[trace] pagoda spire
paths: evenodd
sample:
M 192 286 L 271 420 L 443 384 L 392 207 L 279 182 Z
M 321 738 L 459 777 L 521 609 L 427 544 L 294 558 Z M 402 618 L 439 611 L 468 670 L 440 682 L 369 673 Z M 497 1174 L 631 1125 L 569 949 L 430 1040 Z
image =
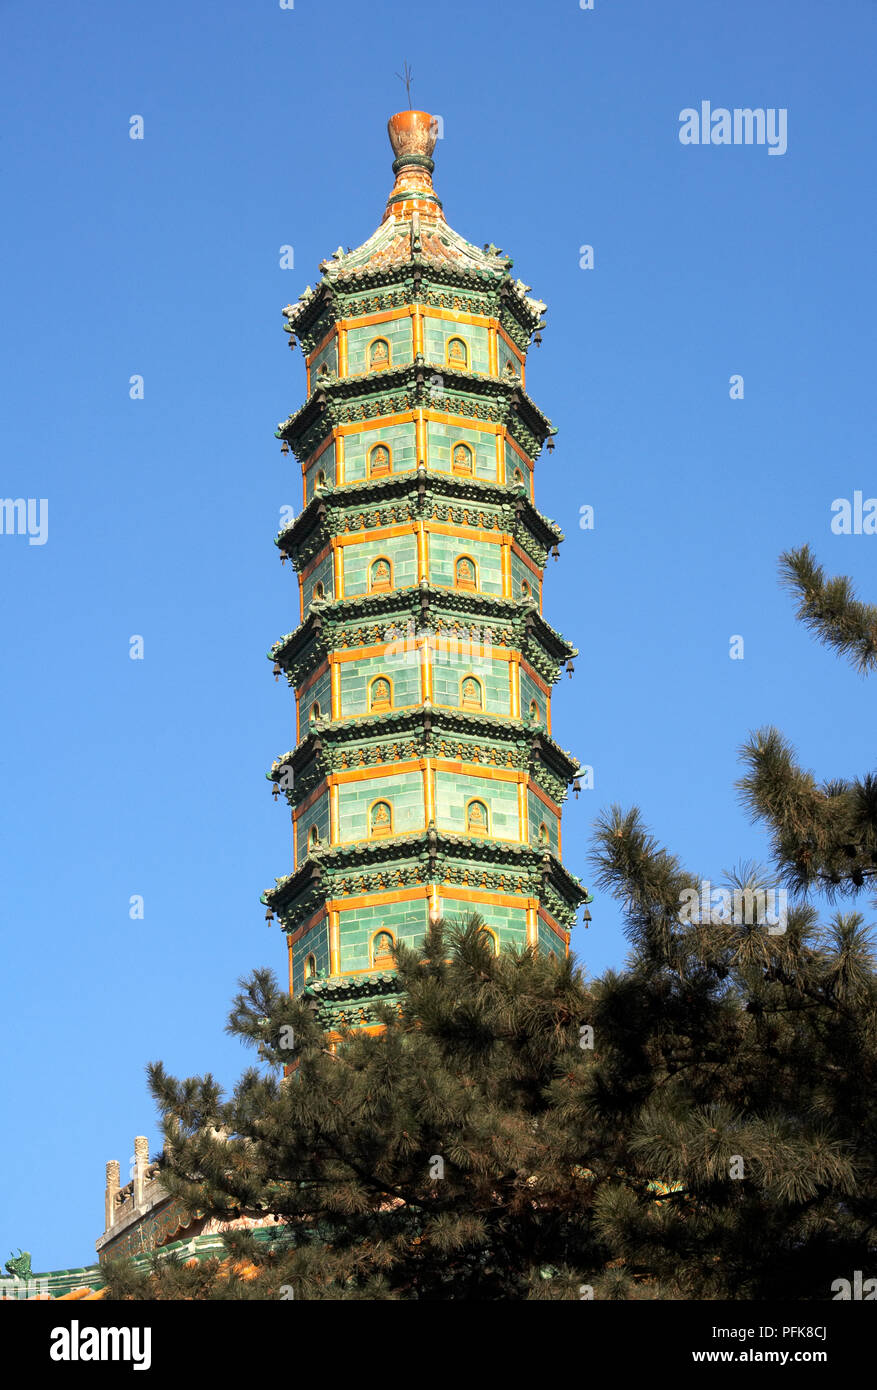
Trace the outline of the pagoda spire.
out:
M 389 196 L 383 219 L 409 220 L 415 212 L 430 219 L 443 221 L 442 205 L 434 190 L 431 177 L 434 169 L 433 153 L 438 133 L 438 119 L 427 112 L 408 110 L 394 114 L 388 122 L 388 134 L 395 157 L 392 168 L 397 180 Z

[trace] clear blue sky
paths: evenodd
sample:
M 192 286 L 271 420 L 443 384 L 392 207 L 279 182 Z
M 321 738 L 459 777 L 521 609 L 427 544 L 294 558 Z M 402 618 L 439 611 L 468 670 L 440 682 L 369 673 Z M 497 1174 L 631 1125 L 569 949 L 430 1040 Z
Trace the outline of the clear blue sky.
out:
M 228 1082 L 253 1058 L 222 1032 L 236 978 L 258 965 L 285 966 L 281 934 L 266 927 L 258 894 L 291 866 L 289 817 L 271 799 L 263 771 L 294 742 L 292 697 L 263 656 L 271 641 L 297 624 L 296 584 L 272 547 L 282 504 L 300 502 L 300 481 L 272 431 L 303 400 L 304 368 L 287 350 L 280 313 L 337 245 L 359 244 L 377 227 L 392 180 L 386 118 L 407 104 L 395 74 L 406 58 L 414 68 L 414 104 L 444 118 L 435 179 L 451 225 L 474 242 L 496 241 L 550 311 L 542 348 L 532 350 L 528 389 L 559 429 L 557 450 L 537 465 L 537 503 L 568 535 L 546 585 L 546 615 L 583 653 L 555 695 L 555 735 L 595 770 L 596 786 L 565 812 L 565 861 L 585 879 L 590 820 L 608 802 L 639 803 L 657 835 L 706 877 L 765 850 L 733 794 L 737 749 L 750 727 L 777 722 L 820 776 L 864 772 L 873 756 L 873 690 L 798 628 L 775 576 L 778 552 L 809 540 L 825 564 L 877 600 L 876 537 L 831 534 L 831 501 L 877 491 L 874 463 L 874 61 L 877 9 L 871 0 L 740 2 L 613 0 L 426 6 L 299 0 L 290 12 L 269 0 L 41 6 L 6 1 L 1 8 L 3 496 L 49 498 L 48 543 L 2 535 L 3 1142 L 0 1152 L 0 1261 L 21 1244 L 38 1270 L 90 1262 L 102 1226 L 104 1161 L 129 1158 L 135 1132 L 159 1138 L 143 1064 L 159 1056 L 178 1075 L 209 1069 Z M 787 109 L 789 149 L 680 145 L 679 112 L 699 104 Z M 599 899 L 573 943 L 591 973 L 623 962 L 626 950 L 615 905 Z M 595 506 L 595 531 L 578 530 L 581 505 Z M 129 920 L 130 895 L 144 895 L 144 921 Z M 579 246 L 594 245 L 595 269 L 579 269 Z M 295 270 L 279 269 L 279 248 L 294 245 Z M 144 400 L 129 400 L 130 375 L 144 376 Z M 131 635 L 144 636 L 145 660 L 129 660 Z M 744 660 L 728 658 L 733 634 L 745 638 Z M 729 399 L 729 377 L 740 373 L 745 399 Z M 144 140 L 128 138 L 133 114 L 144 117 Z

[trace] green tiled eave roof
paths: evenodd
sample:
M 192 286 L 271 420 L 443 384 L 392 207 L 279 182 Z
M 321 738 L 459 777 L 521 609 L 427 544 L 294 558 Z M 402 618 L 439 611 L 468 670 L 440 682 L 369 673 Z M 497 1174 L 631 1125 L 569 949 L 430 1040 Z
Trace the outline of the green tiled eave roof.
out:
M 275 888 L 264 890 L 260 902 L 280 913 L 309 886 L 319 888 L 323 878 L 331 881 L 362 867 L 379 868 L 386 865 L 391 873 L 394 861 L 403 860 L 410 864 L 416 855 L 423 867 L 423 883 L 438 881 L 442 875 L 432 873 L 431 864 L 442 859 L 486 863 L 510 872 L 550 880 L 559 894 L 572 909 L 594 900 L 579 880 L 550 852 L 515 842 L 453 834 L 430 827 L 428 830 L 312 850 L 292 873 L 275 880 Z
M 543 301 L 528 296 L 530 287 L 510 275 L 511 261 L 479 250 L 461 238 L 456 239 L 464 251 L 460 262 L 439 261 L 415 252 L 380 264 L 365 265 L 355 259 L 370 243 L 353 252 L 343 253 L 340 248 L 319 267 L 323 274 L 315 287 L 307 286 L 295 304 L 287 305 L 283 312 L 289 330 L 301 336 L 328 310 L 333 316 L 344 317 L 344 299 L 369 290 L 407 282 L 411 284 L 412 303 L 421 298 L 424 283 L 492 292 L 509 306 L 517 319 L 532 330 L 540 326 L 547 307 Z M 369 241 L 373 244 L 391 224 L 384 224 Z
M 580 763 L 539 726 L 501 716 L 490 717 L 471 712 L 429 705 L 333 720 L 325 718 L 312 722 L 306 735 L 296 747 L 276 759 L 266 777 L 269 781 L 278 782 L 285 767 L 291 766 L 295 773 L 321 754 L 324 746 L 355 746 L 363 740 L 389 731 L 388 740 L 428 728 L 436 734 L 448 733 L 486 739 L 489 743 L 514 745 L 541 754 L 563 780 L 572 782 Z
M 356 975 L 337 975 L 311 980 L 304 988 L 300 997 L 311 1006 L 321 1027 L 328 1031 L 341 1031 L 346 1027 L 375 1024 L 379 1021 L 377 1015 L 381 1006 L 401 1004 L 403 998 L 395 969 Z
M 332 631 L 351 621 L 386 620 L 390 626 L 394 615 L 404 622 L 410 616 L 419 618 L 423 628 L 434 630 L 433 614 L 476 617 L 486 622 L 511 624 L 522 645 L 532 634 L 556 665 L 570 660 L 580 653 L 540 615 L 534 603 L 486 594 L 480 591 L 468 591 L 439 588 L 423 582 L 407 588 L 314 603 L 309 614 L 298 628 L 278 639 L 267 652 L 268 659 L 285 668 L 314 640 L 322 652 L 332 650 Z
M 304 988 L 301 998 L 311 998 L 332 1003 L 350 1000 L 360 1000 L 374 996 L 392 996 L 398 992 L 397 974 L 396 970 L 388 970 L 356 975 L 338 975 L 312 981 Z
M 331 374 L 316 380 L 310 396 L 300 409 L 278 425 L 274 437 L 287 441 L 302 463 L 309 457 L 310 445 L 302 444 L 317 421 L 324 421 L 326 430 L 345 421 L 344 403 L 372 395 L 377 403 L 395 391 L 402 392 L 410 402 L 404 408 L 428 408 L 435 402 L 431 378 L 436 370 L 441 371 L 446 412 L 453 415 L 453 392 L 491 402 L 497 422 L 512 421 L 516 414 L 540 444 L 557 432 L 550 420 L 539 409 L 515 379 L 510 381 L 444 365 L 430 365 L 420 353 L 413 362 L 352 377 L 339 378 Z M 371 417 L 377 420 L 384 414 L 398 413 L 397 402 L 391 402 L 391 410 L 377 410 Z
M 296 564 L 297 552 L 306 546 L 315 532 L 324 531 L 327 543 L 331 535 L 344 534 L 337 521 L 338 515 L 360 505 L 373 506 L 378 501 L 410 498 L 417 514 L 427 516 L 435 500 L 481 503 L 486 506 L 502 509 L 504 525 L 513 532 L 516 527 L 525 526 L 545 551 L 563 542 L 564 534 L 556 522 L 539 512 L 530 501 L 523 484 L 508 485 L 434 472 L 421 468 L 413 471 L 353 482 L 337 487 L 329 486 L 317 488 L 314 495 L 297 518 L 277 534 L 274 544 Z

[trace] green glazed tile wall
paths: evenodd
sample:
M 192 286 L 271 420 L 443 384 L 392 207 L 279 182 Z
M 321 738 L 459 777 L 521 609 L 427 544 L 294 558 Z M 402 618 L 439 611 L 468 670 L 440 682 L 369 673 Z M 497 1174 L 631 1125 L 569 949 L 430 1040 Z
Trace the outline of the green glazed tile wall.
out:
M 565 958 L 566 950 L 564 941 L 539 917 L 538 922 L 538 939 L 540 951 L 546 955 L 552 950 L 559 959 Z
M 427 420 L 427 462 L 429 469 L 437 472 L 452 473 L 452 447 L 459 442 L 467 443 L 473 449 L 475 476 L 490 481 L 496 481 L 496 448 L 494 436 L 469 428 L 458 422 L 447 424 L 433 420 Z
M 368 713 L 367 689 L 372 679 L 379 675 L 389 676 L 393 684 L 393 708 L 421 704 L 420 661 L 388 657 L 384 654 L 355 661 L 341 663 L 341 713 L 343 718 Z
M 471 799 L 476 798 L 487 804 L 489 819 L 489 837 L 517 841 L 519 837 L 519 820 L 516 784 L 491 778 L 489 774 L 482 776 L 468 773 L 437 770 L 435 776 L 436 821 L 438 828 L 466 835 L 466 806 Z
M 308 953 L 315 956 L 317 973 L 327 978 L 329 973 L 329 954 L 328 923 L 325 919 L 318 923 L 297 942 L 293 945 L 293 993 L 298 996 L 304 987 L 304 963 Z
M 508 663 L 497 659 L 484 659 L 437 662 L 433 670 L 434 704 L 461 707 L 461 682 L 467 675 L 472 674 L 481 681 L 484 692 L 484 712 L 508 716 L 510 709 L 510 696 L 508 670 Z
M 506 482 L 511 485 L 514 481 L 515 468 L 519 469 L 523 475 L 525 486 L 529 487 L 529 471 L 525 463 L 506 440 L 505 445 Z
M 315 587 L 318 583 L 322 583 L 324 590 L 324 600 L 330 600 L 333 596 L 333 582 L 334 576 L 331 550 L 314 569 L 304 584 L 305 618 L 309 613 Z
M 397 941 L 412 947 L 420 946 L 428 927 L 428 909 L 425 897 L 411 901 L 379 903 L 340 910 L 340 972 L 368 969 L 371 965 L 371 941 L 374 933 L 381 929 L 390 930 Z
M 299 720 L 302 739 L 307 734 L 310 711 L 312 706 L 316 701 L 319 705 L 322 717 L 329 716 L 331 712 L 331 674 L 327 668 L 305 689 L 300 692 L 300 703 Z
M 307 857 L 310 832 L 315 825 L 318 831 L 322 848 L 328 847 L 330 834 L 329 803 L 328 790 L 315 800 L 297 820 L 297 864 Z
M 390 449 L 392 472 L 416 470 L 416 442 L 414 421 L 382 426 L 345 436 L 345 462 L 344 466 L 345 480 L 351 482 L 365 479 L 367 471 L 366 466 L 367 452 L 379 442 Z
M 512 352 L 501 335 L 498 335 L 498 358 L 499 374 L 501 378 L 505 376 L 507 364 L 511 363 L 517 376 L 520 377 L 520 364 L 516 356 Z
M 441 909 L 446 922 L 453 925 L 476 911 L 484 920 L 485 924 L 499 936 L 500 950 L 506 944 L 521 947 L 526 945 L 526 906 L 523 901 L 520 909 L 497 904 L 486 894 L 483 902 L 477 903 L 453 897 L 453 888 L 448 888 L 441 896 Z M 477 883 L 477 868 L 473 873 L 473 878 Z
M 424 322 L 424 355 L 428 363 L 440 367 L 446 365 L 446 347 L 448 339 L 452 337 L 462 338 L 469 348 L 469 369 L 476 373 L 487 374 L 489 370 L 489 356 L 488 331 L 486 327 L 475 325 L 456 323 L 451 319 L 441 321 L 428 316 Z
M 558 849 L 558 818 L 533 792 L 528 790 L 528 815 L 530 843 L 534 846 L 539 846 L 539 825 L 544 822 L 548 832 L 548 848 L 557 855 Z
M 337 375 L 338 370 L 337 339 L 334 335 L 331 340 L 312 358 L 310 375 L 311 389 L 313 390 L 317 384 L 320 367 L 327 364 L 331 372 Z
M 370 835 L 369 810 L 375 800 L 386 800 L 392 808 L 393 834 L 403 834 L 422 829 L 424 825 L 423 781 L 419 770 L 386 776 L 375 776 L 366 780 L 341 784 L 339 796 L 339 821 L 341 841 L 345 842 L 368 839 Z
M 520 670 L 520 696 L 521 718 L 529 724 L 531 720 L 529 709 L 531 701 L 535 700 L 539 711 L 539 716 L 537 721 L 542 727 L 546 727 L 546 697 L 526 671 Z
M 539 579 L 516 554 L 512 551 L 511 558 L 512 591 L 514 597 L 519 598 L 522 593 L 522 582 L 526 581 L 530 587 L 532 595 L 538 606 L 540 584 Z
M 484 593 L 502 594 L 501 547 L 500 543 L 479 542 L 466 538 L 435 534 L 429 534 L 429 571 L 431 583 L 446 587 L 456 587 L 456 560 L 464 554 L 475 560 L 477 567 L 477 587 Z
M 379 556 L 391 560 L 392 570 L 391 587 L 398 589 L 414 586 L 417 582 L 417 547 L 415 534 L 387 537 L 374 540 L 364 540 L 343 547 L 343 565 L 344 593 L 347 598 L 370 593 L 370 570 L 373 563 Z
M 348 330 L 348 376 L 359 375 L 368 371 L 368 346 L 378 337 L 388 342 L 390 351 L 390 366 L 403 365 L 412 361 L 413 339 L 412 318 L 406 317 L 387 322 L 353 327 Z
M 306 474 L 306 498 L 308 502 L 312 499 L 318 475 L 321 471 L 325 473 L 327 485 L 335 485 L 335 445 L 334 440 L 329 443 L 316 460 L 309 465 Z

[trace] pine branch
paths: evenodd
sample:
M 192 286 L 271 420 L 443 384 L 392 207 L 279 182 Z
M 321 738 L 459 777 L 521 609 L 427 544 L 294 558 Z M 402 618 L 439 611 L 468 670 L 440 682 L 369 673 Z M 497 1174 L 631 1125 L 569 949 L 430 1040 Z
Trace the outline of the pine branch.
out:
M 776 729 L 768 727 L 754 732 L 739 751 L 747 770 L 737 783 L 742 802 L 754 820 L 764 821 L 770 831 L 773 857 L 783 881 L 793 893 L 806 893 L 817 885 L 831 902 L 839 895 L 854 896 L 867 885 L 877 867 L 877 779 L 871 774 L 852 782 L 836 779 L 818 784 L 812 773 L 799 767 L 793 747 Z
M 862 676 L 877 669 L 877 606 L 863 603 L 856 598 L 850 578 L 843 576 L 827 579 L 823 567 L 818 564 L 808 544 L 798 549 L 785 552 L 780 557 L 781 584 L 798 597 L 797 618 L 826 646 L 849 659 Z

